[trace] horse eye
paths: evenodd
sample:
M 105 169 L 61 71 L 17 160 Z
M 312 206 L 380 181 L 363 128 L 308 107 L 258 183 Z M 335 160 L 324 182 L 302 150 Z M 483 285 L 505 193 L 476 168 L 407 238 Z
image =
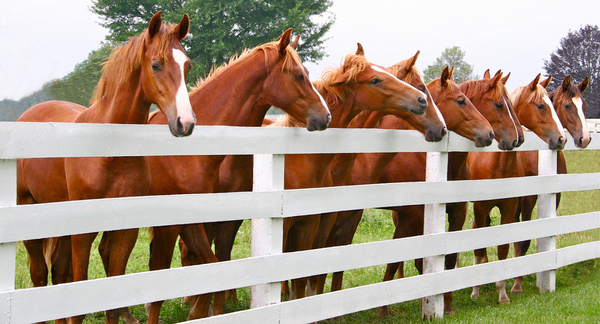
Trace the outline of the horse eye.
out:
M 372 79 L 372 81 L 371 79 L 370 84 L 375 85 L 379 84 L 381 81 L 380 79 L 376 78 Z
M 500 109 L 504 108 L 503 107 L 502 103 L 495 103 L 496 108 Z
M 571 108 L 571 106 L 567 104 L 565 105 L 564 106 L 566 110 L 570 110 Z
M 151 66 L 153 71 L 155 71 L 155 72 L 160 70 L 161 68 L 160 64 L 157 62 L 153 62 Z
M 537 108 L 540 110 L 542 110 L 546 107 L 542 104 L 538 104 L 540 105 L 537 105 Z
M 295 78 L 300 81 L 304 80 L 304 75 L 302 74 L 297 74 L 296 73 Z
M 457 102 L 460 106 L 462 106 L 466 105 L 466 102 L 464 98 L 460 98 L 462 99 L 458 99 Z

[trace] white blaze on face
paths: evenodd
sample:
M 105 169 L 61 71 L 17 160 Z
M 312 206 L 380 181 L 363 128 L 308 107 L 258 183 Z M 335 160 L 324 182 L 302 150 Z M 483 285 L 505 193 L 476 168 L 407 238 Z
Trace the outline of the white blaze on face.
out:
M 372 69 L 379 72 L 384 73 L 390 76 L 403 84 L 408 86 L 419 92 L 423 95 L 424 98 L 427 98 L 427 95 L 421 91 L 417 89 L 411 85 L 399 79 L 395 76 L 387 71 L 377 66 L 373 65 L 371 65 Z
M 184 69 L 184 65 L 188 59 L 186 55 L 182 51 L 177 49 L 173 49 L 173 56 L 176 63 L 179 64 L 181 75 L 181 82 L 177 91 L 175 99 L 176 100 L 177 114 L 180 118 L 183 123 L 192 121 L 195 122 L 194 113 L 193 113 L 187 89 L 186 84 Z
M 550 99 L 547 95 L 544 95 L 543 99 L 550 109 L 552 117 L 555 122 L 562 137 L 565 138 L 564 128 L 559 119 L 556 113 L 553 105 Z
M 517 137 L 518 137 L 519 133 L 517 127 L 517 123 L 515 120 L 515 118 L 512 113 L 510 107 L 507 102 L 505 96 L 502 96 L 503 100 L 510 117 L 513 122 L 513 126 L 514 125 Z
M 315 87 L 313 83 L 309 81 L 310 84 L 311 84 L 312 88 L 314 91 L 318 96 L 319 97 L 322 104 L 327 110 L 328 113 L 330 113 L 330 111 L 326 102 L 324 99 Z M 309 80 L 308 75 L 307 78 Z
M 582 127 L 582 135 L 586 140 L 590 138 L 589 131 L 587 125 L 587 124 L 583 110 L 583 103 L 581 97 L 575 97 L 571 99 L 575 105 L 577 109 L 577 113 L 580 119 Z

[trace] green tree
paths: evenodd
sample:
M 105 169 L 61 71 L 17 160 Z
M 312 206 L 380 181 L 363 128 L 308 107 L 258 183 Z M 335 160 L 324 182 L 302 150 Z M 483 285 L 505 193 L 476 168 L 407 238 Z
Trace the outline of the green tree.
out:
M 74 70 L 66 76 L 60 79 L 51 81 L 44 84 L 43 89 L 52 100 L 63 100 L 79 104 L 88 107 L 96 86 L 102 74 L 102 64 L 108 57 L 115 46 L 108 42 L 104 42 L 100 48 L 91 52 L 85 60 L 75 66 Z
M 588 108 L 585 115 L 589 118 L 596 118 L 600 117 L 600 30 L 598 26 L 587 25 L 574 32 L 569 30 L 567 36 L 561 39 L 559 46 L 550 56 L 550 60 L 544 60 L 544 68 L 547 75 L 552 75 L 552 80 L 550 85 L 550 89 L 554 89 L 561 85 L 566 76 L 571 75 L 572 82 L 581 82 L 587 77 L 589 77 L 589 84 L 587 89 L 583 94 L 584 99 L 588 102 Z
M 214 65 L 219 65 L 228 61 L 233 55 L 242 51 L 273 40 L 289 27 L 293 28 L 294 32 L 301 35 L 301 45 L 298 52 L 304 60 L 315 62 L 325 55 L 323 44 L 325 40 L 324 35 L 335 21 L 335 16 L 330 13 L 324 16 L 326 11 L 332 4 L 332 0 L 295 0 L 279 1 L 265 0 L 255 1 L 233 0 L 214 1 L 208 0 L 143 0 L 133 2 L 129 0 L 94 0 L 90 10 L 99 15 L 102 21 L 100 24 L 110 30 L 108 40 L 124 42 L 128 37 L 138 34 L 147 26 L 147 22 L 155 12 L 162 10 L 164 21 L 178 22 L 183 13 L 187 13 L 191 20 L 190 34 L 184 41 L 184 46 L 194 66 L 188 78 L 190 82 L 206 75 Z
M 427 67 L 423 72 L 425 82 L 429 82 L 441 76 L 443 69 L 447 66 L 454 67 L 453 80 L 457 83 L 461 83 L 468 80 L 479 79 L 479 75 L 473 75 L 473 66 L 464 61 L 465 52 L 461 50 L 459 46 L 453 46 L 455 47 L 446 48 L 442 53 L 440 57 L 436 58 L 435 62 Z

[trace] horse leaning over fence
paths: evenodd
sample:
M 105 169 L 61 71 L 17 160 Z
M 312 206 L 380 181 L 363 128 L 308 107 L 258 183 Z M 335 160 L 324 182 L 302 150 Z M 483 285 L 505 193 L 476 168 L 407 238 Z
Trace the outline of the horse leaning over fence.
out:
M 587 108 L 587 102 L 583 100 L 582 93 L 587 87 L 589 80 L 587 77 L 578 85 L 572 84 L 570 76 L 567 76 L 561 85 L 554 91 L 548 94 L 556 111 L 558 117 L 561 123 L 573 137 L 575 146 L 579 148 L 586 148 L 589 144 L 591 140 L 585 117 L 585 112 Z M 534 176 L 538 175 L 538 151 L 520 151 L 518 154 L 523 167 L 525 176 Z M 515 221 L 525 221 L 530 220 L 537 201 L 537 195 L 522 197 L 515 217 Z M 530 240 L 514 243 L 515 257 L 526 255 L 530 245 Z M 559 150 L 557 158 L 557 174 L 566 174 L 567 170 L 566 161 L 563 152 Z M 516 277 L 510 293 L 518 293 L 522 292 L 522 284 L 523 277 Z M 560 192 L 556 197 L 557 209 L 560 202 Z
M 161 21 L 161 11 L 152 17 L 147 28 L 140 36 L 133 38 L 125 45 L 113 51 L 105 65 L 91 106 L 87 108 L 70 102 L 50 101 L 36 105 L 27 110 L 17 121 L 24 122 L 53 122 L 147 124 L 151 103 L 155 103 L 168 118 L 169 129 L 174 136 L 186 136 L 191 134 L 196 120 L 187 94 L 186 75 L 191 63 L 180 43 L 189 30 L 189 19 L 186 14 L 177 25 L 168 26 Z M 44 203 L 71 200 L 137 196 L 149 194 L 150 178 L 148 160 L 144 157 L 90 157 L 86 158 L 52 158 L 19 160 L 18 165 L 18 204 Z M 70 257 L 72 248 L 72 281 L 87 280 L 90 250 L 97 233 L 72 235 L 70 245 L 67 238 L 61 238 L 52 258 L 53 281 L 58 284 L 69 280 Z M 138 229 L 129 229 L 106 232 L 108 238 L 106 248 L 111 251 L 110 261 L 104 266 L 108 276 L 124 275 L 127 261 L 137 239 Z M 48 272 L 44 259 L 41 239 L 24 242 L 31 260 L 30 271 L 34 286 L 46 285 Z M 107 323 L 117 323 L 122 309 L 107 311 Z M 75 322 L 82 322 L 85 315 L 75 318 Z
M 260 126 L 267 111 L 271 106 L 276 106 L 298 119 L 303 121 L 309 131 L 326 129 L 331 117 L 326 104 L 309 80 L 308 73 L 296 51 L 297 40 L 290 45 L 292 29 L 288 29 L 280 37 L 278 41 L 267 43 L 246 52 L 225 66 L 218 69 L 191 92 L 190 101 L 201 125 Z M 152 180 L 150 195 L 202 193 L 220 192 L 220 166 L 226 156 L 215 156 L 158 156 L 149 158 Z M 205 228 L 203 224 L 189 224 L 157 227 L 153 228 L 150 253 L 150 270 L 166 269 L 170 266 L 177 237 L 180 235 L 189 254 L 187 264 L 196 264 L 216 261 L 212 252 L 206 236 L 213 237 L 221 232 L 217 225 L 211 224 Z M 188 318 L 193 319 L 208 316 L 212 293 L 193 299 L 193 304 Z M 162 301 L 153 302 L 149 310 L 149 323 L 157 323 Z M 224 293 L 216 293 L 213 314 L 223 313 Z M 162 124 L 166 122 L 165 116 L 159 113 L 151 118 L 150 123 Z M 252 157 L 242 156 L 242 166 L 251 165 Z M 252 180 L 250 167 L 250 185 Z
M 549 149 L 562 149 L 566 142 L 564 131 L 545 89 L 550 82 L 550 78 L 541 82 L 539 80 L 541 75 L 540 74 L 529 84 L 515 89 L 510 96 L 510 101 L 522 125 L 532 131 L 548 144 Z M 478 152 L 470 152 L 467 161 L 473 179 L 494 179 L 524 176 L 523 167 L 517 152 L 494 152 L 490 153 Z M 520 197 L 508 198 L 474 202 L 474 228 L 490 226 L 490 211 L 497 206 L 501 214 L 501 224 L 506 224 L 514 222 Z M 510 303 L 505 287 L 505 280 L 496 282 L 496 286 L 499 296 L 499 303 Z M 487 253 L 485 248 L 474 251 L 474 264 L 487 263 Z M 508 257 L 509 244 L 498 246 L 498 259 L 503 260 Z M 472 298 L 479 298 L 479 287 L 473 287 Z

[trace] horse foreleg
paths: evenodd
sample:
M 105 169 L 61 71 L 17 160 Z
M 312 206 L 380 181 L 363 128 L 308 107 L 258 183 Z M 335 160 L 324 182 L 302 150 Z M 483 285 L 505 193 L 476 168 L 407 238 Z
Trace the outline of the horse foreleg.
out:
M 449 231 L 459 231 L 463 228 L 467 213 L 467 202 L 460 202 L 458 203 L 447 204 L 446 209 L 448 216 L 449 227 Z M 458 253 L 453 253 L 445 256 L 445 265 L 446 269 L 453 269 L 459 267 L 459 257 Z M 452 305 L 453 296 L 453 292 L 448 292 L 444 294 L 444 314 L 450 314 L 454 313 Z
M 217 262 L 218 260 L 211 248 L 203 224 L 195 224 L 184 226 L 180 234 L 188 251 L 188 262 L 190 265 L 197 264 L 203 264 Z M 208 316 L 208 311 L 213 294 L 206 294 L 210 297 L 203 295 L 191 297 L 193 301 L 189 316 L 193 319 Z M 224 314 L 225 292 L 214 293 L 214 298 L 213 315 Z M 207 305 L 201 304 L 203 303 L 207 303 Z
M 177 238 L 183 226 L 163 226 L 161 227 L 156 227 L 152 229 L 152 235 L 150 245 L 150 250 L 149 267 L 150 271 L 164 269 L 168 269 L 170 266 Z M 161 307 L 164 301 L 157 301 L 150 304 L 150 306 L 146 305 L 146 309 L 148 316 L 148 324 L 158 324 L 159 320 L 159 315 Z
M 108 269 L 107 276 L 110 277 L 125 274 L 127 263 L 133 249 L 137 240 L 139 229 L 128 229 L 108 232 L 108 243 L 109 247 L 108 262 Z M 125 312 L 124 318 L 131 320 L 132 316 L 129 312 L 128 307 L 116 309 L 106 311 L 106 321 L 110 324 L 117 324 L 121 315 Z
M 88 280 L 88 273 L 90 253 L 92 244 L 98 233 L 88 233 L 84 234 L 72 235 L 71 238 L 73 277 L 74 282 Z M 68 319 L 70 324 L 79 324 L 83 322 L 85 315 L 80 315 Z
M 29 259 L 28 258 L 29 264 L 30 276 L 34 287 L 40 287 L 48 285 L 48 267 L 44 258 L 43 239 L 36 239 L 34 240 L 28 240 L 23 242 L 27 250 Z
M 350 211 L 338 212 L 336 218 L 334 226 L 330 231 L 326 246 L 328 247 L 333 246 L 342 246 L 351 244 L 363 214 L 363 210 L 354 210 Z M 342 289 L 343 279 L 343 271 L 333 273 L 331 287 L 331 291 L 337 291 Z M 324 288 L 325 281 L 324 278 L 318 289 L 322 292 Z

